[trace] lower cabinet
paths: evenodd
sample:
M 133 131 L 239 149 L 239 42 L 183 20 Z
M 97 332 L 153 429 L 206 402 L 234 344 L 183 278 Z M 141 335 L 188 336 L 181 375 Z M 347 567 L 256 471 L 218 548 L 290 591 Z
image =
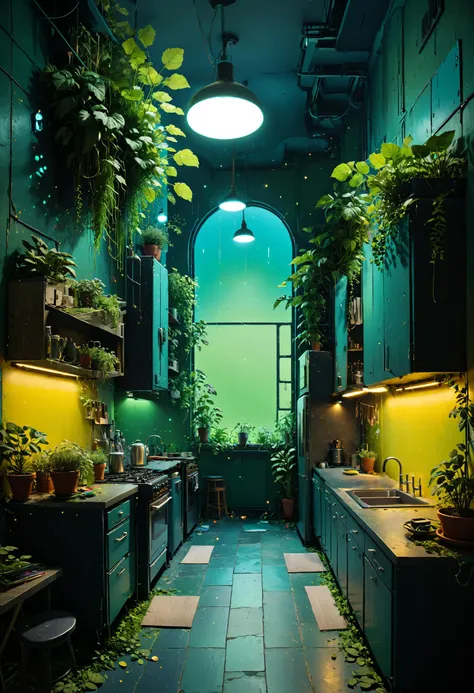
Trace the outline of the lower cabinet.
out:
M 312 516 L 313 522 L 313 530 L 315 537 L 319 540 L 321 540 L 322 534 L 322 524 L 323 508 L 321 492 L 321 482 L 316 478 L 312 478 L 313 498 L 313 502 L 312 506 L 313 510 Z
M 390 677 L 392 672 L 392 593 L 383 582 L 378 573 L 367 558 L 364 558 L 364 598 L 365 603 L 364 616 L 364 631 L 375 658 L 384 676 Z
M 336 512 L 336 525 L 337 545 L 336 549 L 337 553 L 337 576 L 340 588 L 346 598 L 348 594 L 348 566 L 347 543 L 347 531 L 346 526 L 340 512 Z
M 347 554 L 347 597 L 353 609 L 359 625 L 362 629 L 364 626 L 364 556 L 363 551 L 352 536 L 348 533 L 347 544 L 348 551 Z

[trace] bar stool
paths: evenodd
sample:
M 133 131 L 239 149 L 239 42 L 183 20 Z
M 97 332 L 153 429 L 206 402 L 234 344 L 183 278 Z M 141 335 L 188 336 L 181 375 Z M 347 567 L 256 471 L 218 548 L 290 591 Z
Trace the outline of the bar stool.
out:
M 208 516 L 210 510 L 216 510 L 219 518 L 221 520 L 222 508 L 225 512 L 225 516 L 228 517 L 228 512 L 226 498 L 226 488 L 224 478 L 221 476 L 205 476 L 204 478 L 207 484 L 206 516 Z
M 44 665 L 44 678 L 40 683 L 44 684 L 45 690 L 49 691 L 53 683 L 51 669 L 51 649 L 61 646 L 66 643 L 71 661 L 71 667 L 58 678 L 63 678 L 71 669 L 75 672 L 77 668 L 74 650 L 71 637 L 76 628 L 76 617 L 62 611 L 43 612 L 37 616 L 26 626 L 19 633 L 21 648 L 21 680 L 25 680 L 27 676 L 29 655 L 31 651 L 39 651 Z

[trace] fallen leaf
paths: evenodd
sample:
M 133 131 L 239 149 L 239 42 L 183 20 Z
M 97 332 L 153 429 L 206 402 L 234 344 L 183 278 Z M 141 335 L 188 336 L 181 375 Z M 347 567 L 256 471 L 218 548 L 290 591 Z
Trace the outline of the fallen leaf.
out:
M 118 662 L 118 663 L 121 668 L 125 668 L 127 667 L 127 663 L 125 661 L 122 661 Z
M 159 661 L 159 660 L 158 656 L 155 655 L 151 657 L 151 661 L 155 662 Z

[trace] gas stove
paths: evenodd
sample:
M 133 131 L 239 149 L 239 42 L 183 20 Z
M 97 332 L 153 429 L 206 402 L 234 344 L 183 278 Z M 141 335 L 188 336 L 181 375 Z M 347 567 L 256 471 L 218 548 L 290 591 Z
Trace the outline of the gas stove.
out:
M 152 500 L 159 498 L 170 490 L 170 483 L 168 475 L 152 469 L 144 468 L 132 468 L 126 469 L 123 473 L 115 474 L 105 474 L 104 483 L 130 483 L 138 485 L 139 496 Z

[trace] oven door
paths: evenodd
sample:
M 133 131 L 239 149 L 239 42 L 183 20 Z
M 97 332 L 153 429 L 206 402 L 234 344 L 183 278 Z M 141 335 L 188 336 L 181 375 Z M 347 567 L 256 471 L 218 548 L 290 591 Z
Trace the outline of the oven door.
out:
M 194 508 L 197 504 L 198 493 L 199 485 L 199 475 L 198 471 L 188 474 L 187 481 L 187 498 L 186 511 L 188 512 Z
M 168 538 L 169 514 L 168 509 L 171 498 L 169 494 L 150 504 L 150 533 L 149 556 L 150 565 L 162 551 L 167 548 Z

